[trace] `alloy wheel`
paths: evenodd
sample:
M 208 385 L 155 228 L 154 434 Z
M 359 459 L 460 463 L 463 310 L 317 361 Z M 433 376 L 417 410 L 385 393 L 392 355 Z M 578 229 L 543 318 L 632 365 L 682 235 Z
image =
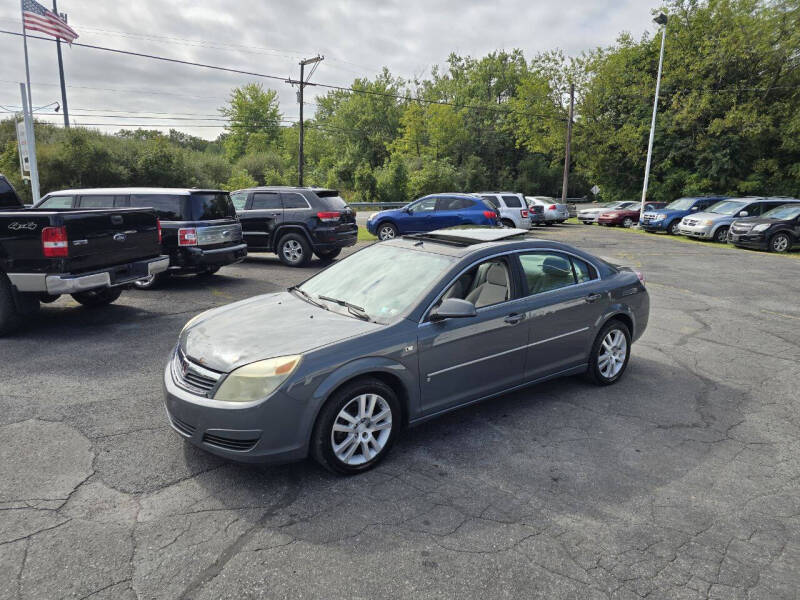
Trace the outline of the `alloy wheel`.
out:
M 631 228 L 633 225 L 633 221 L 630 217 L 626 217 L 623 222 L 623 226 L 626 228 Z
M 282 251 L 284 256 L 289 262 L 294 263 L 300 262 L 303 258 L 303 249 L 300 243 L 297 240 L 291 239 L 285 242 L 282 247 Z
M 598 358 L 598 368 L 603 377 L 610 379 L 614 378 L 622 369 L 626 361 L 628 344 L 624 333 L 618 329 L 612 329 L 607 334 L 603 340 Z
M 772 239 L 771 243 L 771 247 L 772 251 L 780 253 L 785 252 L 788 250 L 790 243 L 789 238 L 784 234 L 778 234 Z
M 379 229 L 378 236 L 381 241 L 383 241 L 394 239 L 396 236 L 395 228 L 390 225 L 385 225 Z
M 358 466 L 370 462 L 378 456 L 387 444 L 392 432 L 392 412 L 387 400 L 378 394 L 366 393 L 357 396 L 345 404 L 334 419 L 331 434 L 331 446 L 336 459 L 349 466 Z

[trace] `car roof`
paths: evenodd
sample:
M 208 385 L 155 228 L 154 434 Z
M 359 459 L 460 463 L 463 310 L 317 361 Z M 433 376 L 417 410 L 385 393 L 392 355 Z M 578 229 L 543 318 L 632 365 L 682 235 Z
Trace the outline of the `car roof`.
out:
M 312 192 L 314 193 L 323 192 L 327 193 L 332 192 L 338 193 L 338 191 L 330 188 L 313 187 L 303 186 L 305 187 L 295 186 L 257 186 L 253 187 L 245 188 L 235 190 L 235 192 L 252 191 L 275 191 Z
M 475 192 L 474 194 L 494 194 L 499 195 L 503 194 L 516 195 L 522 195 L 518 192 L 506 191 L 483 191 L 479 192 Z
M 182 195 L 189 195 L 195 193 L 228 193 L 223 190 L 216 189 L 174 188 L 158 188 L 136 187 L 119 187 L 117 188 L 96 188 L 60 190 L 48 193 L 48 195 L 70 195 L 79 194 L 83 195 L 124 194 L 159 194 Z

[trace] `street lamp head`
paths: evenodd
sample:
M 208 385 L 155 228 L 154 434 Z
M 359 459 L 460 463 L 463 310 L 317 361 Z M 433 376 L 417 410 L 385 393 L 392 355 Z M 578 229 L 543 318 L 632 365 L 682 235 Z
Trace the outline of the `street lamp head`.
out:
M 654 22 L 660 25 L 666 25 L 668 18 L 666 14 L 662 13 L 660 13 L 657 17 L 653 19 Z
M 55 103 L 56 105 L 54 109 L 54 112 L 58 113 L 60 110 L 60 104 L 57 102 Z

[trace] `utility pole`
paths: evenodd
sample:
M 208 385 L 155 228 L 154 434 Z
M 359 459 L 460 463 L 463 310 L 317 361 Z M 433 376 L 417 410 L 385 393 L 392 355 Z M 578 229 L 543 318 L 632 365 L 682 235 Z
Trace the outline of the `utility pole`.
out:
M 565 161 L 564 166 L 562 190 L 562 204 L 566 204 L 569 174 L 571 149 L 571 141 L 574 107 L 574 94 L 575 88 L 574 84 L 570 84 L 570 91 L 569 118 L 568 120 L 566 138 Z
M 305 65 L 314 64 L 314 66 L 309 74 L 308 78 L 310 79 L 317 67 L 318 63 L 325 59 L 322 55 L 318 56 L 300 61 L 300 74 L 298 98 L 299 104 L 299 151 L 298 186 L 303 187 L 304 165 L 304 92 L 304 88 L 307 83 L 304 74 Z
M 20 82 L 20 88 L 23 110 L 23 114 L 28 152 L 29 160 L 31 191 L 34 204 L 38 202 L 40 198 L 38 171 L 36 152 L 32 107 L 29 104 L 30 89 L 26 89 L 26 85 Z
M 659 93 L 664 53 L 666 30 L 666 26 L 668 18 L 663 12 L 654 19 L 654 22 L 662 26 L 662 36 L 658 68 L 651 124 L 649 138 L 643 187 L 641 201 L 639 222 L 643 221 L 644 208 L 646 200 L 654 139 Z
M 62 99 L 62 104 L 65 130 L 70 128 L 66 91 L 61 45 L 61 39 L 57 37 L 56 42 L 57 54 L 59 70 Z M 53 12 L 57 15 L 59 15 L 57 7 L 57 0 L 53 0 Z M 63 18 L 66 23 L 66 13 Z

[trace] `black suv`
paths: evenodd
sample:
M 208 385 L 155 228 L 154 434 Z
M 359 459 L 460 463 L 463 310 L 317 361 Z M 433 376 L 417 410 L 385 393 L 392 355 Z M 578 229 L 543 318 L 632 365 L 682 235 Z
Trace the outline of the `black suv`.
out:
M 205 274 L 214 274 L 223 266 L 243 261 L 247 254 L 247 246 L 242 240 L 242 229 L 228 193 L 220 190 L 157 188 L 107 188 L 68 190 L 49 193 L 37 204 L 35 208 L 57 209 L 92 208 L 147 207 L 154 209 L 161 223 L 163 253 L 170 256 L 170 264 L 167 272 L 135 283 L 136 288 L 147 289 L 154 287 L 163 275 L 188 273 Z
M 354 212 L 340 196 L 338 191 L 318 188 L 294 187 L 258 187 L 231 192 L 231 196 L 241 223 L 245 240 L 249 251 L 274 252 L 287 266 L 300 267 L 306 265 L 315 253 L 321 260 L 332 260 L 346 247 L 356 244 L 358 231 Z
M 0 209 L 7 208 L 18 208 L 22 207 L 22 202 L 13 187 L 4 175 L 0 174 Z
M 783 253 L 791 251 L 793 247 L 800 246 L 800 200 L 786 198 L 787 202 L 762 214 L 761 216 L 738 219 L 732 223 L 728 233 L 728 240 L 736 246 L 768 250 L 772 252 Z

